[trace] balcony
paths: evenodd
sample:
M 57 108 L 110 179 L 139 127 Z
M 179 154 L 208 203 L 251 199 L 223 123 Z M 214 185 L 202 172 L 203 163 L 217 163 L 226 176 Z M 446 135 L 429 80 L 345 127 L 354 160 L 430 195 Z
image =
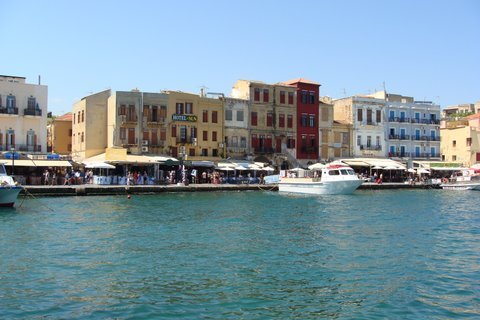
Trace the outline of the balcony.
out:
M 148 125 L 155 125 L 164 124 L 165 122 L 165 118 L 161 117 L 150 117 L 146 119 L 147 126 Z
M 14 107 L 15 108 L 11 108 L 1 107 L 0 110 L 0 114 L 7 114 L 18 115 L 18 108 Z
M 438 136 L 433 137 L 429 136 L 412 136 L 412 140 L 415 141 L 440 141 L 440 137 Z
M 416 124 L 427 124 L 438 125 L 440 124 L 440 120 L 432 119 L 423 119 L 413 118 L 412 120 L 411 118 L 411 123 Z
M 382 124 L 380 123 L 379 123 L 371 121 L 364 121 L 360 123 L 362 124 L 360 125 L 364 125 L 375 126 Z
M 42 116 L 42 110 L 38 109 L 30 109 L 26 108 L 25 110 L 24 108 L 24 115 L 27 116 L 27 115 L 30 116 Z
M 227 151 L 230 153 L 247 153 L 247 148 L 245 147 L 231 146 L 227 146 Z
M 382 149 L 381 145 L 360 145 L 360 150 L 369 150 L 378 151 L 382 150 Z
M 187 144 L 195 144 L 197 142 L 197 138 L 189 137 L 183 137 L 185 138 L 180 137 L 176 137 L 176 143 Z
M 400 134 L 401 135 L 395 134 L 390 134 L 389 137 L 390 140 L 410 140 L 410 135 Z
M 305 154 L 318 154 L 318 147 L 301 147 L 300 151 Z
M 0 145 L 0 151 L 9 151 L 13 148 L 16 150 L 14 151 L 23 152 L 41 152 L 41 145 L 32 145 L 20 144 L 17 144 L 13 145 Z
M 388 120 L 390 122 L 394 122 L 403 123 L 408 122 L 406 123 L 410 122 L 410 118 L 400 117 L 389 117 Z
M 258 147 L 254 148 L 254 153 L 259 154 L 273 154 L 274 152 L 274 148 L 270 147 Z

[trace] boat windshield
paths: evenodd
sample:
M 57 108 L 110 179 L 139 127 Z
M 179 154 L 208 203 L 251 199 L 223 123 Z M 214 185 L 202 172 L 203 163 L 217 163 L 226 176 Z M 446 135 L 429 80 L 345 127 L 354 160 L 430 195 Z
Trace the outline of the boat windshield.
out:
M 6 170 L 4 165 L 2 163 L 0 166 L 0 175 L 4 175 L 6 174 Z

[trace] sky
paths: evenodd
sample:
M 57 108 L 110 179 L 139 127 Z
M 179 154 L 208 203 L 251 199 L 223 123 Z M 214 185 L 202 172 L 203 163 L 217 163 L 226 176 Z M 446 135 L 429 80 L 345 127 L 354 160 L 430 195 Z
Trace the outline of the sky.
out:
M 219 92 L 229 96 L 234 83 L 240 79 L 275 83 L 302 77 L 321 84 L 320 95 L 335 98 L 371 93 L 380 90 L 435 102 L 442 107 L 480 101 L 480 0 L 426 0 L 363 0 L 289 0 L 223 0 L 151 0 L 122 1 L 0 0 L 0 74 L 27 77 L 27 83 L 37 83 L 41 75 L 41 83 L 48 86 L 48 110 L 57 116 L 71 111 L 73 104 L 87 95 L 108 89 L 125 92 L 135 88 L 145 92 L 172 90 L 199 93 L 202 87 L 209 92 Z

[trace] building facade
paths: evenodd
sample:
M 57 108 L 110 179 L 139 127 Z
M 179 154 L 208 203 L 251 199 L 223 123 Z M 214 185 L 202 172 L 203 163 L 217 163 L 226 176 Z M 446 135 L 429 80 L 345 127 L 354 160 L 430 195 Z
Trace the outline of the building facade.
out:
M 62 155 L 70 155 L 72 151 L 72 137 L 73 133 L 72 128 L 72 113 L 70 112 L 61 116 L 55 117 L 47 126 L 47 152 L 50 152 Z
M 250 143 L 250 149 L 247 156 L 250 160 L 263 161 L 268 161 L 278 166 L 283 166 L 285 161 L 294 162 L 296 158 L 296 101 L 295 97 L 296 87 L 284 83 L 270 84 L 258 81 L 238 80 L 234 85 L 232 89 L 232 97 L 236 99 L 242 99 L 247 100 L 250 108 L 248 118 L 248 123 Z
M 461 162 L 465 167 L 469 167 L 477 163 L 480 163 L 480 113 L 475 114 L 458 120 L 446 121 L 442 122 L 442 126 L 440 130 L 441 138 L 441 157 L 442 161 L 451 162 Z
M 333 101 L 334 107 L 334 119 L 340 123 L 351 125 L 352 131 L 352 139 L 351 155 L 354 157 L 385 157 L 385 135 L 383 121 L 384 100 L 363 96 L 353 96 Z
M 381 91 L 372 95 L 373 97 L 381 99 L 385 102 L 384 122 L 386 145 L 386 156 L 391 157 L 415 159 L 417 160 L 426 159 L 440 160 L 440 106 L 428 101 L 415 101 L 413 97 L 404 96 L 396 94 L 392 94 Z
M 298 142 L 296 148 L 296 158 L 304 165 L 316 162 L 319 157 L 319 147 L 320 143 L 319 134 L 319 92 L 320 84 L 301 78 L 285 81 L 284 83 L 296 88 L 296 115 L 297 120 L 296 141 Z M 327 134 L 329 128 L 325 128 L 323 132 Z
M 250 139 L 248 121 L 250 106 L 249 100 L 231 98 L 227 97 L 224 101 L 224 116 L 225 140 L 224 140 L 226 151 L 226 158 L 239 159 L 246 159 L 250 151 Z
M 26 78 L 22 77 L 4 75 L 0 75 L 0 150 L 14 150 L 27 153 L 47 153 L 47 119 L 48 97 L 48 87 L 40 84 L 30 84 L 26 83 Z

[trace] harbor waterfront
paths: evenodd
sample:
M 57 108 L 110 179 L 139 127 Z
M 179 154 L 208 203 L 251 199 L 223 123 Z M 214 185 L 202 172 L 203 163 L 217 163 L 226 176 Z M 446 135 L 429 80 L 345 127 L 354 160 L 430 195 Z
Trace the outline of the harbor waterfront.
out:
M 40 185 L 34 186 L 24 186 L 25 190 L 22 193 L 22 197 L 31 195 L 38 196 L 79 196 L 137 194 L 167 193 L 172 192 L 198 192 L 227 191 L 278 191 L 278 185 L 242 184 L 237 185 L 223 184 L 201 184 L 179 185 L 132 185 L 128 186 L 124 185 L 104 185 L 85 184 L 81 185 L 66 185 L 44 186 Z M 412 189 L 427 189 L 436 187 L 434 186 L 419 184 L 397 183 L 386 183 L 378 184 L 365 182 L 357 189 L 366 190 Z
M 283 194 L 276 192 L 185 192 L 127 196 L 79 197 L 26 197 L 20 207 L 0 211 L 0 318 L 11 319 L 133 319 L 173 318 L 190 319 L 206 318 L 221 319 L 314 319 L 325 318 L 348 319 L 427 319 L 479 318 L 480 314 L 479 274 L 480 240 L 479 197 L 472 197 L 473 192 L 453 192 L 444 190 L 407 190 L 357 190 L 353 195 L 317 196 Z

